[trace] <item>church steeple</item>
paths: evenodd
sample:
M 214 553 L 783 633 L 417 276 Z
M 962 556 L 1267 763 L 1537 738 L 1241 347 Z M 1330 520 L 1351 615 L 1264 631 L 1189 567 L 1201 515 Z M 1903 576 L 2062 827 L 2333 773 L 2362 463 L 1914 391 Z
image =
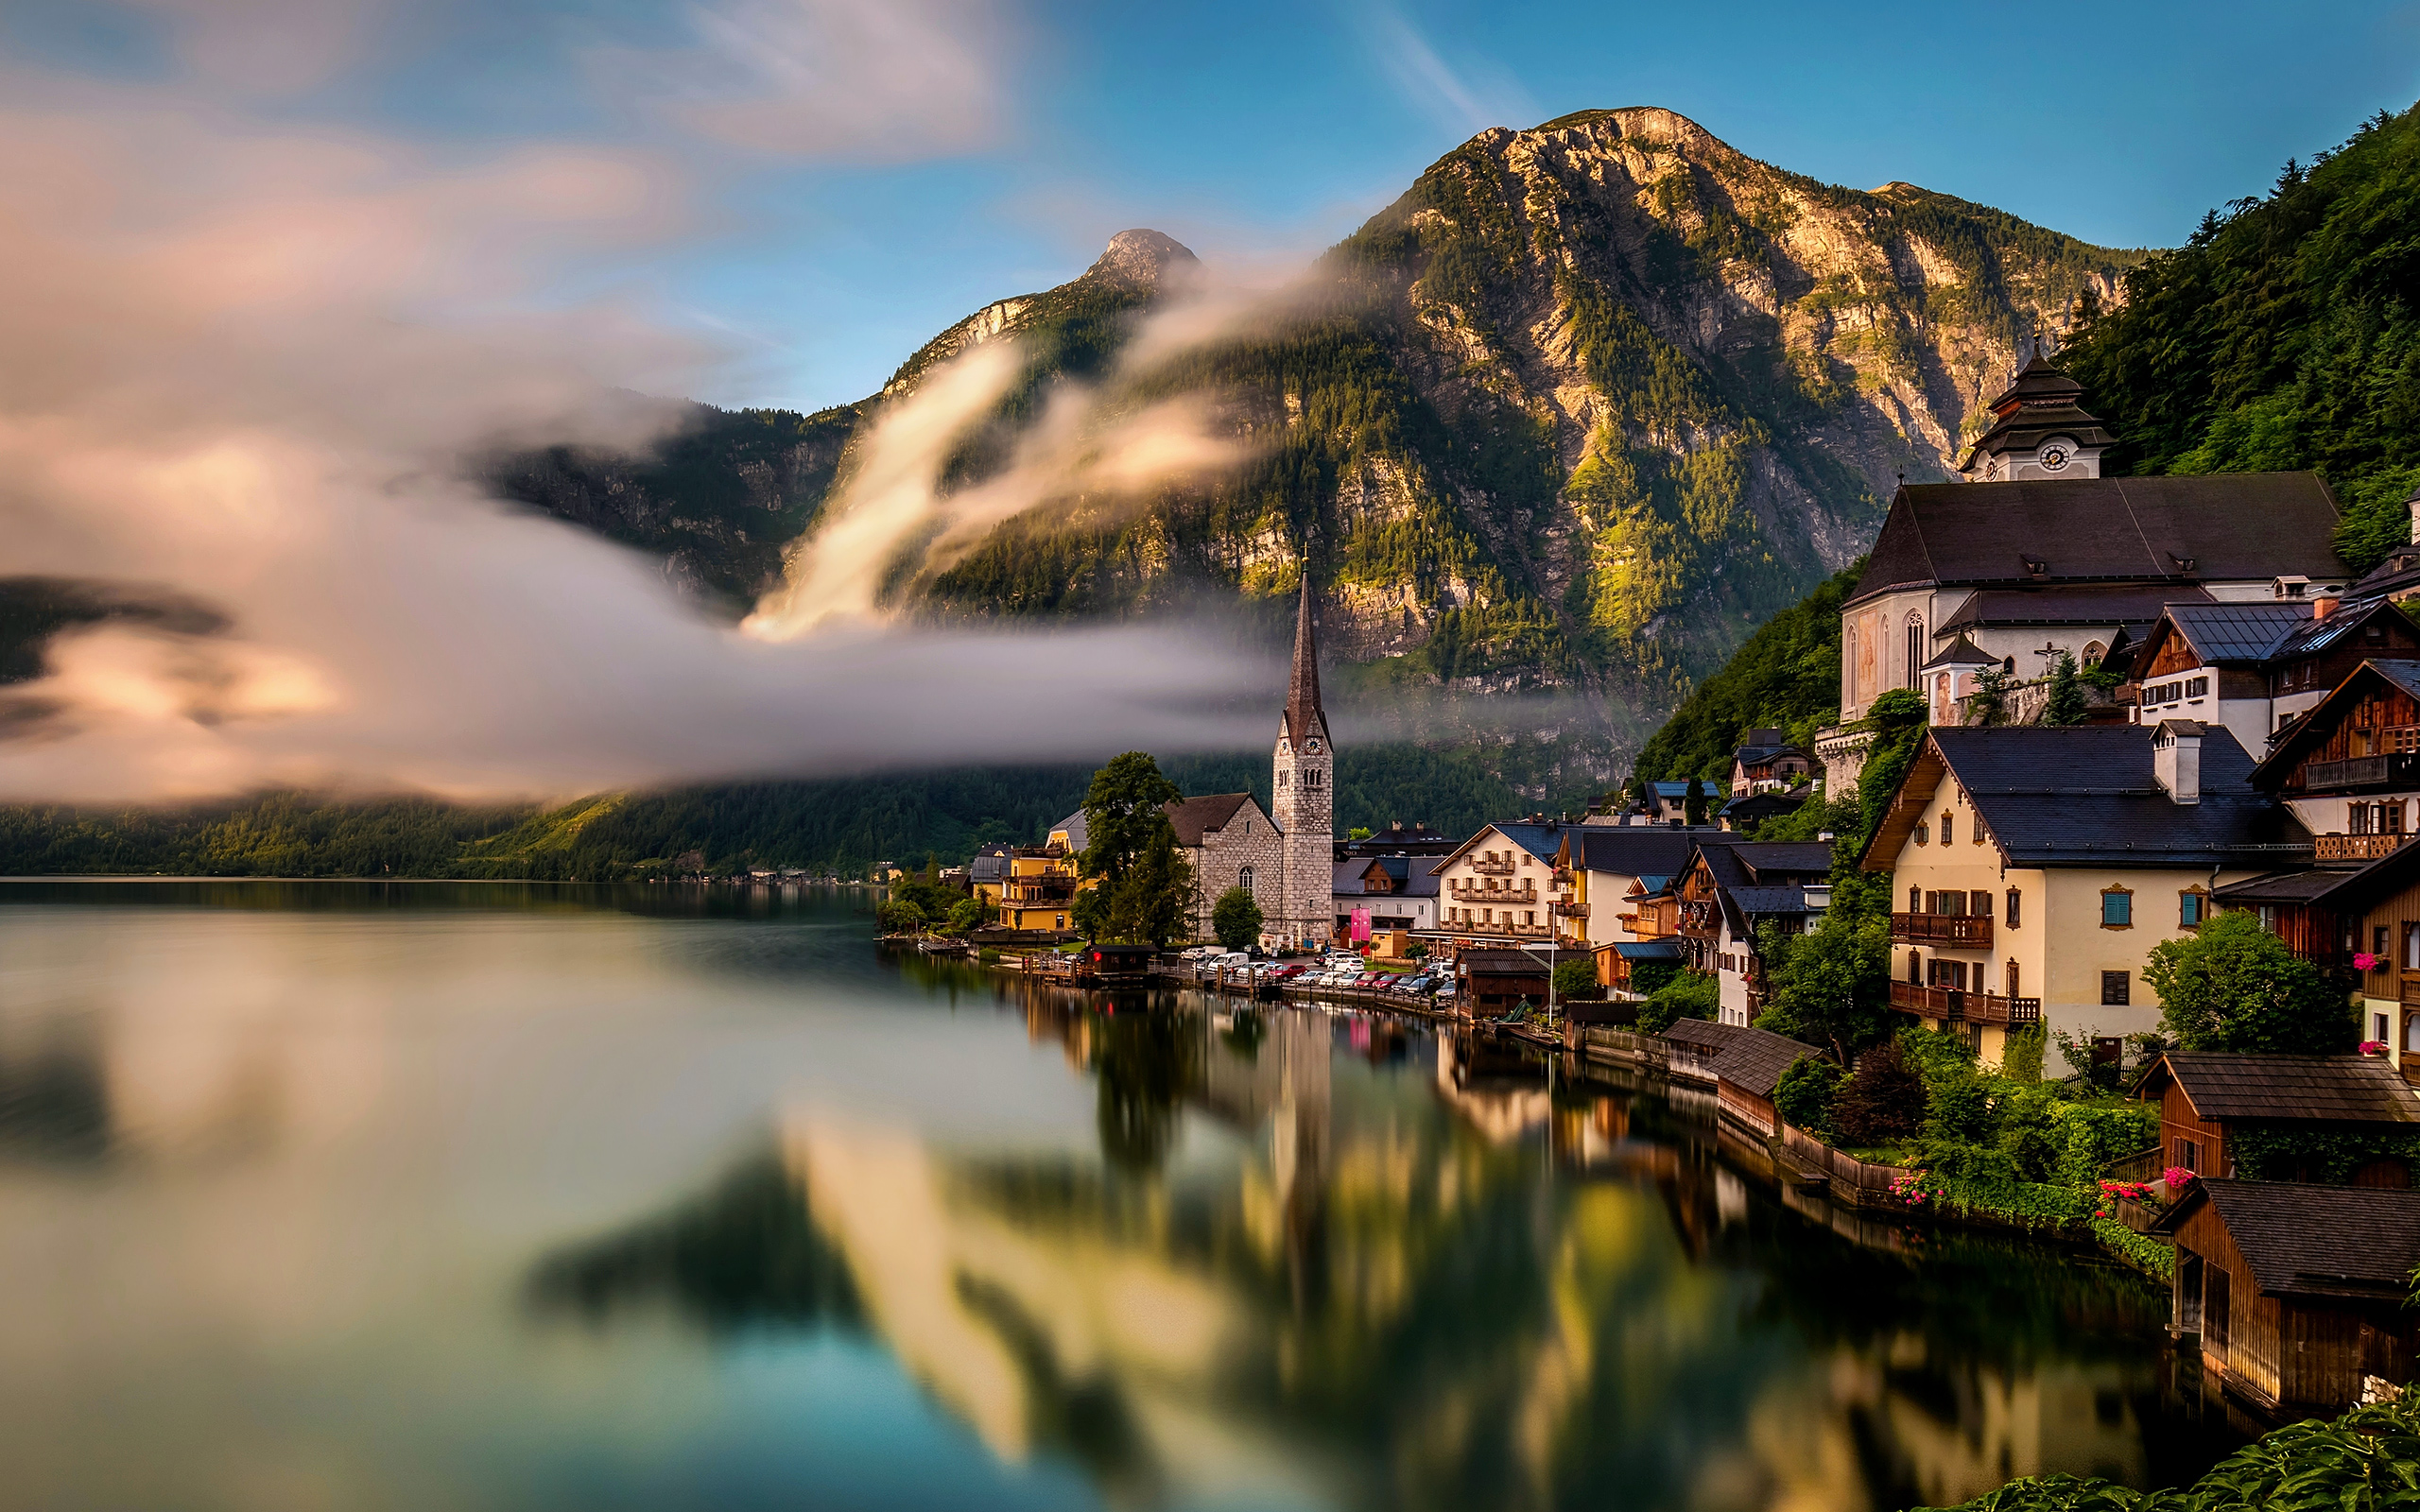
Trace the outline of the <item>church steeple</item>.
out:
M 1285 713 L 1285 736 L 1296 743 L 1315 737 L 1327 737 L 1319 682 L 1310 576 L 1306 568 L 1302 580 L 1289 690 Z

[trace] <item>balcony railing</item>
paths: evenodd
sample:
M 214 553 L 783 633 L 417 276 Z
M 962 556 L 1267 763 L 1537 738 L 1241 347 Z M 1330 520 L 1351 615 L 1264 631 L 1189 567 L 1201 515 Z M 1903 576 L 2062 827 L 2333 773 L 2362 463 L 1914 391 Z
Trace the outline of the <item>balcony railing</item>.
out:
M 1515 868 L 1511 861 L 1495 861 L 1481 859 L 1474 859 L 1467 863 L 1472 870 L 1488 875 L 1511 876 Z
M 2409 786 L 2420 782 L 2420 753 L 2401 751 L 2334 761 L 2307 763 L 2302 771 L 2303 788 L 2308 792 L 2380 785 Z M 2390 730 L 2389 736 L 2399 736 L 2402 732 Z
M 2353 835 L 2330 833 L 2316 836 L 2314 857 L 2316 861 L 2372 860 L 2390 855 L 2411 836 L 2391 833 Z
M 1493 888 L 1472 883 L 1459 883 L 1448 887 L 1448 895 L 1454 899 L 1491 902 L 1535 903 L 1539 896 L 1533 886 L 1525 886 L 1519 890 Z
M 1589 905 L 1583 902 L 1562 901 L 1554 904 L 1554 911 L 1564 917 L 1583 919 L 1589 917 Z
M 1993 919 L 1987 916 L 1894 912 L 1891 916 L 1891 938 L 1895 942 L 1931 943 L 1961 948 L 1990 949 L 1993 943 Z
M 1894 981 L 1890 985 L 1892 1008 L 1952 1022 L 2005 1025 L 2025 1025 L 2040 1022 L 2041 1005 L 2039 998 L 2015 998 Z

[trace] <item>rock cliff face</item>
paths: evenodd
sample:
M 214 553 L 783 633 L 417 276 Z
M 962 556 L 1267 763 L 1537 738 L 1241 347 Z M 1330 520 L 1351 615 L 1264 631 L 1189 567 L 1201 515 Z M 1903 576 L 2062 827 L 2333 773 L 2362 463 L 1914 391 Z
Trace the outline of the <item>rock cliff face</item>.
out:
M 929 587 L 923 611 L 951 616 L 1110 614 L 1207 592 L 1276 601 L 1306 569 L 1321 591 L 1331 653 L 1362 664 L 1348 683 L 1501 690 L 1546 687 L 1582 696 L 1616 747 L 1630 745 L 1754 627 L 1866 547 L 1895 475 L 1942 476 L 2027 333 L 2064 330 L 2082 299 L 2114 302 L 2125 256 L 1900 182 L 1864 193 L 1827 186 L 1746 157 L 1672 112 L 1638 109 L 1583 112 L 1527 131 L 1489 130 L 1453 152 L 1317 266 L 1299 317 L 1279 329 L 1198 348 L 1152 371 L 1155 392 L 1196 388 L 1262 448 L 1253 463 L 1215 486 L 1170 491 L 1143 512 L 1089 510 L 1080 498 L 1012 522 Z M 820 439 L 798 481 L 830 480 L 821 443 L 850 433 L 942 361 L 1011 333 L 1025 344 L 1032 387 L 1060 373 L 1098 378 L 1146 309 L 1185 276 L 1193 255 L 1158 232 L 1130 231 L 1070 284 L 991 305 L 934 338 L 867 404 L 797 421 Z

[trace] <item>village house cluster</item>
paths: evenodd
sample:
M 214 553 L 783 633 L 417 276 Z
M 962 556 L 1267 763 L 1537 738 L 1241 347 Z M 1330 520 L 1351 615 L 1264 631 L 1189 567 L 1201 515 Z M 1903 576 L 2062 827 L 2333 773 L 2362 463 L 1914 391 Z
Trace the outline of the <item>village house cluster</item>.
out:
M 1908 1022 L 1962 1037 L 1986 1069 L 2034 1025 L 2109 1062 L 2162 1023 L 2145 971 L 2156 948 L 2244 910 L 2297 956 L 2357 985 L 2360 1054 L 2296 1057 L 2170 1053 L 2143 1056 L 2137 1095 L 2162 1104 L 2162 1138 L 2143 1175 L 2182 1171 L 2193 1186 L 2158 1222 L 2177 1246 L 2176 1329 L 2198 1335 L 2208 1365 L 2254 1402 L 2342 1404 L 2411 1367 L 2414 1319 L 2394 1311 L 2420 1257 L 2420 1197 L 2400 1157 L 2363 1163 L 2341 1185 L 2237 1179 L 2235 1150 L 2266 1129 L 2420 1137 L 2420 628 L 2400 602 L 2420 593 L 2420 491 L 2413 495 L 2411 542 L 2361 575 L 2336 556 L 2337 502 L 2316 473 L 2156 478 L 2100 476 L 2107 434 L 2075 383 L 2036 350 L 2013 376 L 1955 483 L 1901 485 L 1863 573 L 1841 610 L 1840 723 L 1797 745 L 1779 728 L 1741 730 L 1726 773 L 1639 783 L 1576 816 L 1511 816 L 1458 839 L 1413 823 L 1340 839 L 1335 829 L 1335 748 L 1320 692 L 1312 589 L 1301 589 L 1290 681 L 1274 740 L 1270 809 L 1248 792 L 1181 798 L 1165 810 L 1195 883 L 1192 933 L 1208 938 L 1217 899 L 1238 887 L 1259 903 L 1265 952 L 1339 950 L 1453 963 L 1459 1015 L 1512 1018 L 1550 997 L 1557 965 L 1586 959 L 1604 998 L 1579 1017 L 1616 1024 L 1643 988 L 1685 971 L 1716 982 L 1715 1018 L 1681 1021 L 1664 1037 L 1672 1072 L 1717 1086 L 1723 1115 L 1763 1138 L 1795 1137 L 1774 1111 L 1777 1078 L 1811 1047 L 1762 1030 L 1770 943 L 1821 927 L 1842 864 L 1888 885 L 1889 1005 Z M 966 879 L 1010 931 L 1066 935 L 1088 836 L 1079 811 L 1032 847 L 987 847 Z M 1877 824 L 1856 856 L 1837 855 L 1833 833 L 1780 842 L 1754 835 L 1807 802 L 1855 794 L 1890 722 L 1868 718 L 1893 691 L 1898 730 L 1920 717 Z

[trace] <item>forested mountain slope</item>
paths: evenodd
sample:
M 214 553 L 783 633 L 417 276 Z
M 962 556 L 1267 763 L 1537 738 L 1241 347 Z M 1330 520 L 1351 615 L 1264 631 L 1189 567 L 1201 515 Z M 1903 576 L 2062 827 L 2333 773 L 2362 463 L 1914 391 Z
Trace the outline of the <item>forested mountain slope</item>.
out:
M 1252 599 L 1286 591 L 1305 563 L 1322 591 L 1326 644 L 1382 682 L 1486 690 L 1548 686 L 1583 694 L 1625 751 L 1749 631 L 1864 548 L 1894 474 L 1941 474 L 2009 364 L 2020 331 L 2064 328 L 2079 302 L 2109 305 L 2129 255 L 2096 249 L 1995 211 L 1896 182 L 1869 193 L 1836 188 L 1755 162 L 1669 111 L 1584 112 L 1527 131 L 1491 129 L 1448 155 L 1314 268 L 1290 323 L 1199 346 L 1150 371 L 1147 398 L 1191 389 L 1216 397 L 1224 424 L 1270 443 L 1236 475 L 1171 491 L 1142 512 L 1093 510 L 1076 497 L 1008 524 L 969 558 L 925 583 L 914 612 L 958 616 L 1115 615 L 1204 591 Z M 813 513 L 808 497 L 828 484 L 883 406 L 970 345 L 1013 335 L 1028 364 L 993 437 L 953 462 L 953 482 L 979 482 L 1057 377 L 1098 377 L 1194 259 L 1164 235 L 1132 231 L 1071 284 L 987 306 L 909 357 L 880 396 L 815 417 L 721 417 L 641 481 L 613 471 L 582 488 L 564 466 L 510 475 L 510 492 L 618 538 L 680 552 L 683 576 L 725 586 L 764 578 L 764 531 Z M 653 521 L 692 520 L 671 472 L 757 508 L 716 556 L 725 512 L 675 544 Z M 703 486 L 698 455 L 720 448 L 751 484 Z
M 2241 198 L 2210 213 L 2186 247 L 2154 257 L 2126 276 L 2124 306 L 2089 319 L 2060 363 L 2086 386 L 2086 402 L 2120 440 L 2102 459 L 2109 472 L 2195 473 L 2314 469 L 2325 474 L 2345 508 L 2338 546 L 2357 568 L 2374 564 L 2410 530 L 2402 501 L 2420 481 L 2420 105 L 2396 115 L 2381 112 L 2341 146 L 2305 165 L 2290 161 L 2268 197 Z

